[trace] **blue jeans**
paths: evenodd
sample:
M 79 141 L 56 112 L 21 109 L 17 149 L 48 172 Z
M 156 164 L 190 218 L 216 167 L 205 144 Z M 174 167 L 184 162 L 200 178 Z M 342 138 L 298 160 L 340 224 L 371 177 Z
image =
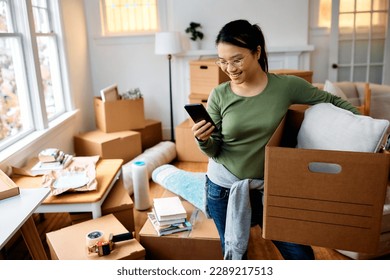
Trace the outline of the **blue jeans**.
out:
M 207 201 L 208 211 L 216 226 L 221 240 L 222 250 L 224 254 L 224 239 L 226 215 L 229 196 L 229 189 L 220 186 L 214 183 L 206 176 Z M 315 260 L 312 248 L 309 246 L 279 241 L 272 241 L 280 252 L 284 259 L 289 260 Z M 258 190 L 251 190 L 250 197 L 252 210 L 251 223 L 252 226 L 258 225 L 262 228 L 263 220 L 263 205 L 262 200 L 263 192 Z

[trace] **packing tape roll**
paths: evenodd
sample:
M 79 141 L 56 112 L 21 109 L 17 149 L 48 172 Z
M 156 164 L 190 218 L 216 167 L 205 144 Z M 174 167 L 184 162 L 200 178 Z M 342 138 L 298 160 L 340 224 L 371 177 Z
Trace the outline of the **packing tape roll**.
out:
M 94 245 L 99 241 L 103 240 L 104 234 L 104 232 L 103 231 L 95 230 L 96 231 L 92 231 L 86 234 L 86 246 L 89 247 Z

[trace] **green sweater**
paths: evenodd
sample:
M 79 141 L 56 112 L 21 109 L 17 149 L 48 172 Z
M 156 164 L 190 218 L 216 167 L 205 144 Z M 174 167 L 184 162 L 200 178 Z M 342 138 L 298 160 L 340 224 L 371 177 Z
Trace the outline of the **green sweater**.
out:
M 264 175 L 265 147 L 273 133 L 286 113 L 291 104 L 314 104 L 326 102 L 351 111 L 357 114 L 361 114 L 354 106 L 338 97 L 324 91 L 320 90 L 301 78 L 289 75 L 279 75 L 268 73 L 268 84 L 261 94 L 250 97 L 244 97 L 234 94 L 230 87 L 230 82 L 223 83 L 215 88 L 209 97 L 207 109 L 214 122 L 220 129 L 218 133 L 214 133 L 206 142 L 197 141 L 202 151 L 217 162 L 223 165 L 233 174 L 240 179 L 262 179 Z

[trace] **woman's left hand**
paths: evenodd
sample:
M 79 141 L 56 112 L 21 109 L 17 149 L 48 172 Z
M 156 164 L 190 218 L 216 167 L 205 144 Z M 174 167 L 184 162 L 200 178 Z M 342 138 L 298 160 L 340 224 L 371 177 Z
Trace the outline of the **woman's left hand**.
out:
M 205 141 L 209 139 L 211 135 L 215 128 L 214 127 L 209 121 L 207 124 L 205 120 L 203 120 L 199 122 L 194 124 L 192 128 L 193 133 L 195 138 L 200 141 Z

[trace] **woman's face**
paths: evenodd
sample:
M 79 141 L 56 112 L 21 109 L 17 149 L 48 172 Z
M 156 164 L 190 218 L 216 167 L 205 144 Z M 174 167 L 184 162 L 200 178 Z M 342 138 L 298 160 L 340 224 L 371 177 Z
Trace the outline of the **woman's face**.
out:
M 217 65 L 221 67 L 222 71 L 226 73 L 230 78 L 233 83 L 238 84 L 250 81 L 253 77 L 261 71 L 261 68 L 258 62 L 260 55 L 260 46 L 256 53 L 252 53 L 249 49 L 239 47 L 231 44 L 224 43 L 220 43 L 217 45 L 218 57 Z

